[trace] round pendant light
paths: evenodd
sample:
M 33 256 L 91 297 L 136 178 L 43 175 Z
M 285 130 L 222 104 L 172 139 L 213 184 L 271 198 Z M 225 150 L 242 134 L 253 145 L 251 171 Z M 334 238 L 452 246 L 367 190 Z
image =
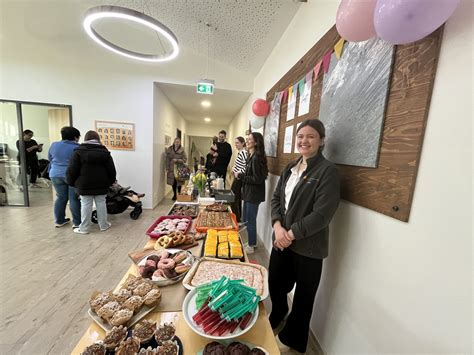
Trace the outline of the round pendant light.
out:
M 105 48 L 125 57 L 143 61 L 154 62 L 162 62 L 171 60 L 177 57 L 179 53 L 178 40 L 171 30 L 157 20 L 143 13 L 131 9 L 118 6 L 98 6 L 90 9 L 85 13 L 83 24 L 84 30 L 92 39 Z M 162 54 L 148 54 L 132 51 L 117 45 L 109 41 L 99 34 L 93 27 L 95 21 L 107 18 L 112 18 L 128 20 L 145 26 L 161 34 L 171 45 L 171 49 Z

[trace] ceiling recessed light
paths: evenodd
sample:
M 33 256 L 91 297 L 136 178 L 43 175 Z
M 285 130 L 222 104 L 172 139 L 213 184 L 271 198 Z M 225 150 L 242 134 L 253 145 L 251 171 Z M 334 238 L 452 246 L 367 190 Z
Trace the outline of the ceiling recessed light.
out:
M 201 104 L 203 107 L 209 107 L 211 106 L 211 102 L 207 101 L 202 101 Z
M 204 120 L 205 122 L 209 122 L 212 120 L 208 117 L 205 117 Z

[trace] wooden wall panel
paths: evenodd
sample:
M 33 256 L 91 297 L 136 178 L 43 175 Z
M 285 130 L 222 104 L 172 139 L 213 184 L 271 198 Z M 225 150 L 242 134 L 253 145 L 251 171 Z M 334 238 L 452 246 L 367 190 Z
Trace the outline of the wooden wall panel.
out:
M 378 167 L 374 169 L 343 165 L 339 165 L 342 178 L 342 197 L 346 200 L 403 221 L 408 221 L 410 213 L 419 162 L 437 64 L 442 37 L 443 27 L 427 37 L 415 43 L 396 47 L 389 93 L 386 110 Z M 267 93 L 267 101 L 271 102 L 275 93 L 283 90 L 296 83 L 319 62 L 328 49 L 334 46 L 340 38 L 334 25 Z M 323 78 L 321 71 L 317 79 L 313 83 L 311 95 L 310 113 L 286 122 L 287 102 L 282 103 L 278 139 L 277 158 L 268 158 L 270 172 L 279 175 L 284 167 L 299 154 L 283 154 L 283 144 L 285 128 L 309 118 L 318 118 Z M 293 143 L 296 133 L 295 129 Z

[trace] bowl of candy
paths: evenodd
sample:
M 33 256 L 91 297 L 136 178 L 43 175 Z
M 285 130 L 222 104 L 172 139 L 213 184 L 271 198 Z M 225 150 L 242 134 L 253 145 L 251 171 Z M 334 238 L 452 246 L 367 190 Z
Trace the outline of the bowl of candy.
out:
M 261 298 L 256 295 L 256 290 L 243 284 L 243 280 L 231 280 L 226 277 L 222 277 L 221 279 L 205 284 L 199 286 L 189 292 L 185 298 L 183 304 L 183 312 L 184 318 L 189 327 L 197 334 L 206 338 L 219 340 L 236 338 L 250 330 L 255 324 L 259 314 L 258 304 Z

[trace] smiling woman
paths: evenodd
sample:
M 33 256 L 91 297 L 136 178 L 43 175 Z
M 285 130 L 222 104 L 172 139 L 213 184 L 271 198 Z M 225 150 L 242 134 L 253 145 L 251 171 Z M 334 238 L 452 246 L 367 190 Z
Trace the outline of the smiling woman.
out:
M 157 20 L 143 13 L 130 9 L 118 6 L 98 6 L 88 10 L 85 15 L 83 26 L 85 31 L 92 39 L 105 48 L 125 57 L 143 61 L 156 62 L 162 62 L 171 60 L 177 57 L 179 53 L 178 40 L 171 30 Z M 149 54 L 141 53 L 129 50 L 111 42 L 98 33 L 93 27 L 94 22 L 107 18 L 127 20 L 137 23 L 152 29 L 158 33 L 171 44 L 172 49 L 161 55 Z

